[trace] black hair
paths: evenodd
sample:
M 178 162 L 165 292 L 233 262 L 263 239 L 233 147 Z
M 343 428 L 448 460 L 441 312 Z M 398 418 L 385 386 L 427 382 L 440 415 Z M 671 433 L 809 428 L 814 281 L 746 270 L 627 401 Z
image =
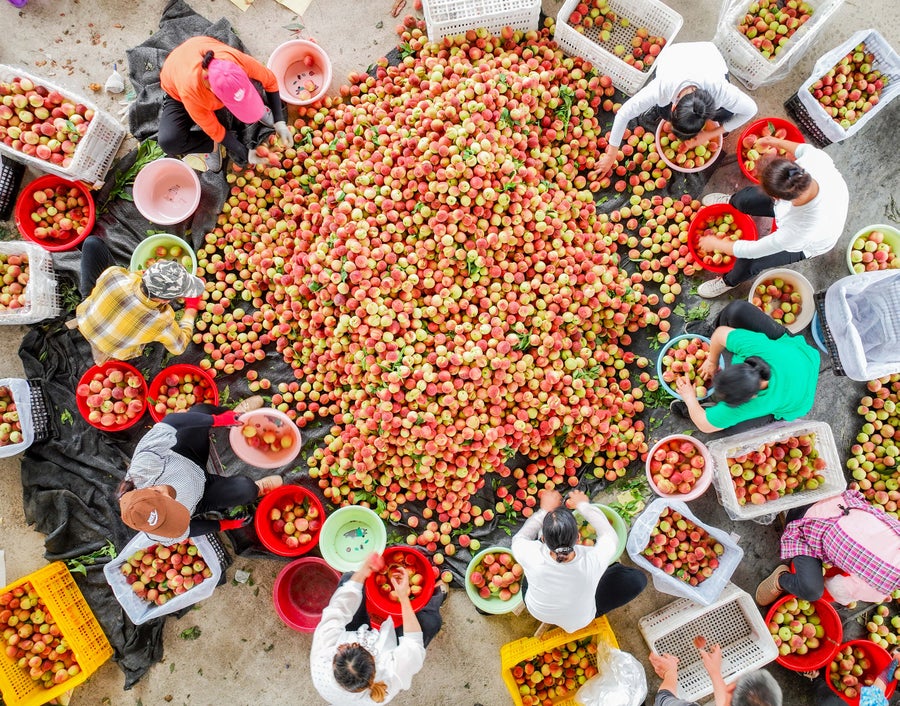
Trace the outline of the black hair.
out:
M 543 539 L 548 548 L 555 553 L 557 562 L 563 562 L 574 549 L 578 536 L 578 526 L 572 512 L 566 508 L 560 507 L 546 514 L 543 522 Z
M 812 181 L 811 175 L 793 161 L 785 158 L 771 157 L 762 161 L 759 167 L 759 174 L 760 184 L 764 191 L 771 197 L 786 200 L 792 200 L 797 198 L 808 189 Z
M 116 498 L 121 499 L 123 495 L 136 489 L 136 486 L 133 480 L 127 477 L 122 480 L 116 490 Z
M 715 375 L 713 382 L 715 389 L 715 399 L 725 402 L 729 406 L 736 407 L 747 402 L 759 392 L 761 382 L 769 380 L 771 376 L 771 368 L 763 359 L 757 356 L 750 356 L 743 363 L 728 366 Z
M 766 671 L 761 669 L 744 675 L 738 680 L 732 695 L 732 706 L 782 706 L 783 698 L 781 689 L 777 681 Z
M 702 131 L 707 121 L 713 118 L 717 109 L 712 95 L 706 90 L 698 88 L 678 99 L 671 111 L 671 118 L 672 132 L 681 140 L 687 140 L 692 138 Z
M 388 688 L 384 682 L 375 682 L 375 661 L 373 655 L 357 643 L 340 646 L 333 659 L 333 673 L 336 683 L 348 692 L 357 693 L 368 689 L 371 700 L 377 703 L 383 702 Z
M 205 52 L 202 60 L 201 65 L 203 69 L 208 69 L 209 66 L 214 57 L 214 51 L 210 50 Z

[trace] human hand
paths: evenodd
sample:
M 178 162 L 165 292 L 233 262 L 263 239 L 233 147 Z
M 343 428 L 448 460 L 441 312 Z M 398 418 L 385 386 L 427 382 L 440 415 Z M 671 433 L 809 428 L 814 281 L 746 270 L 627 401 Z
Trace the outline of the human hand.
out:
M 382 570 L 385 566 L 384 558 L 377 552 L 372 552 L 365 560 L 362 567 L 369 573 Z
M 716 236 L 709 235 L 703 236 L 698 239 L 698 247 L 705 252 L 710 253 L 716 250 L 721 250 L 721 245 L 722 239 Z
M 274 123 L 274 128 L 277 136 L 283 145 L 288 146 L 293 145 L 293 137 L 285 121 L 279 121 Z
M 184 299 L 184 307 L 186 310 L 191 309 L 197 312 L 200 308 L 202 299 L 199 297 L 188 297 Z
M 562 503 L 562 496 L 557 490 L 542 490 L 540 496 L 540 508 L 547 512 L 551 512 L 559 507 Z
M 616 162 L 617 150 L 605 153 L 596 161 L 596 169 L 599 179 L 609 174 Z
M 247 162 L 251 165 L 263 165 L 268 163 L 268 160 L 257 153 L 256 149 L 248 150 Z
M 712 380 L 718 370 L 718 360 L 710 356 L 709 356 L 703 361 L 697 373 L 707 382 Z
M 696 401 L 696 390 L 693 383 L 685 376 L 681 376 L 676 381 L 676 391 L 686 403 L 690 400 Z
M 666 653 L 661 655 L 651 652 L 649 655 L 649 659 L 656 673 L 660 678 L 665 679 L 667 674 L 674 672 L 677 674 L 677 670 L 679 661 L 676 656 Z
M 685 152 L 696 147 L 702 143 L 700 139 L 700 135 L 697 136 L 681 142 L 681 143 L 678 149 L 679 152 Z
M 408 599 L 410 591 L 409 576 L 405 570 L 400 569 L 391 573 L 390 580 L 398 599 Z
M 769 136 L 760 136 L 757 140 L 753 148 L 771 148 L 776 147 L 777 141 L 775 137 Z
M 566 500 L 566 505 L 571 509 L 575 509 L 581 502 L 589 502 L 589 497 L 582 491 L 578 490 L 574 490 L 568 493 Z
M 698 649 L 705 668 L 711 677 L 721 677 L 722 661 L 722 656 L 720 644 L 715 644 L 707 649 Z

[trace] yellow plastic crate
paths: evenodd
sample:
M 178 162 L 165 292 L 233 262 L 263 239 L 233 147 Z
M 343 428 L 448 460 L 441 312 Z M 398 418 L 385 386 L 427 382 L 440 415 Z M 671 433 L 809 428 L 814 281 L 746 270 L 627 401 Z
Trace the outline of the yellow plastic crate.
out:
M 63 683 L 46 689 L 33 679 L 13 661 L 4 655 L 0 655 L 0 691 L 7 706 L 39 706 L 46 703 L 83 682 L 113 655 L 113 651 L 97 620 L 90 609 L 70 573 L 62 562 L 55 562 L 6 586 L 0 593 L 4 593 L 27 583 L 31 584 L 56 622 L 74 654 L 81 671 Z
M 569 633 L 560 628 L 550 630 L 540 637 L 527 637 L 502 645 L 500 652 L 502 677 L 511 695 L 515 706 L 523 706 L 523 702 L 511 670 L 519 663 L 572 641 L 578 641 L 588 637 L 594 637 L 594 644 L 603 643 L 612 648 L 618 648 L 618 643 L 606 617 L 602 616 L 596 619 L 584 628 L 573 633 Z M 576 692 L 572 691 L 564 697 L 554 702 L 555 706 L 577 706 L 574 696 Z

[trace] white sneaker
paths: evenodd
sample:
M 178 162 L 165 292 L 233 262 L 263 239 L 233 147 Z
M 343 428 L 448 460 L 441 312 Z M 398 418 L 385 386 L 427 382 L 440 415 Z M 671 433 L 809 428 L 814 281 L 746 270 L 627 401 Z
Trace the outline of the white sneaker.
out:
M 727 194 L 719 192 L 712 192 L 702 197 L 701 202 L 703 206 L 709 206 L 719 204 L 729 204 L 731 196 Z
M 718 297 L 734 288 L 725 283 L 723 278 L 719 277 L 702 283 L 697 289 L 697 294 L 703 298 L 710 299 Z
M 216 144 L 211 152 L 207 153 L 193 153 L 183 156 L 181 160 L 196 171 L 202 173 L 208 171 L 217 172 L 221 170 L 223 165 L 223 157 L 222 153 L 223 149 L 220 144 Z

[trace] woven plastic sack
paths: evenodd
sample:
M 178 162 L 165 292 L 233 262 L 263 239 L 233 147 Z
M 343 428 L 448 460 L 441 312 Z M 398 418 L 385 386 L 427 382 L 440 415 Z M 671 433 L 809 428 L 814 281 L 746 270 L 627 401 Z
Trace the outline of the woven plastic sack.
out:
M 874 29 L 866 29 L 852 34 L 847 40 L 818 59 L 808 79 L 801 86 L 797 93 L 797 97 L 810 115 L 815 118 L 816 125 L 831 142 L 839 142 L 853 135 L 865 126 L 870 119 L 890 102 L 900 91 L 900 83 L 897 79 L 900 72 L 900 57 Z M 867 42 L 867 50 L 877 53 L 874 66 L 888 76 L 878 104 L 848 128 L 843 128 L 825 112 L 814 96 L 809 91 L 810 86 L 822 77 L 862 41 Z
M 586 681 L 579 689 L 575 696 L 575 702 L 583 706 L 642 706 L 647 694 L 647 684 L 644 669 L 640 662 L 631 654 L 617 649 L 610 649 L 606 660 L 598 666 L 599 674 Z
M 0 381 L 0 387 L 8 387 L 12 393 L 12 397 L 19 415 L 20 424 L 22 428 L 22 442 L 0 446 L 0 458 L 10 457 L 27 449 L 34 442 L 34 426 L 31 409 L 31 398 L 30 387 L 25 379 L 3 378 Z
M 130 619 L 137 626 L 149 620 L 176 612 L 199 602 L 211 596 L 218 584 L 222 571 L 221 565 L 214 547 L 205 536 L 191 537 L 198 550 L 199 557 L 208 565 L 212 572 L 212 576 L 196 586 L 159 606 L 138 597 L 127 582 L 120 570 L 121 565 L 136 551 L 148 548 L 158 543 L 152 540 L 144 533 L 140 532 L 130 541 L 117 557 L 104 566 L 104 575 L 116 598 Z
M 743 551 L 737 544 L 737 538 L 702 522 L 690 511 L 685 503 L 663 498 L 658 498 L 648 505 L 644 512 L 635 519 L 627 540 L 626 549 L 633 562 L 651 574 L 654 586 L 659 592 L 688 599 L 705 606 L 714 602 L 725 588 L 743 556 Z M 707 532 L 724 547 L 724 553 L 719 558 L 719 565 L 711 576 L 697 586 L 693 586 L 665 573 L 651 564 L 642 553 L 650 541 L 651 534 L 665 508 L 671 508 Z
M 837 349 L 841 364 L 847 376 L 855 381 L 866 381 L 900 372 L 900 270 L 883 270 L 856 274 L 840 279 L 827 289 L 825 299 L 825 316 Z

